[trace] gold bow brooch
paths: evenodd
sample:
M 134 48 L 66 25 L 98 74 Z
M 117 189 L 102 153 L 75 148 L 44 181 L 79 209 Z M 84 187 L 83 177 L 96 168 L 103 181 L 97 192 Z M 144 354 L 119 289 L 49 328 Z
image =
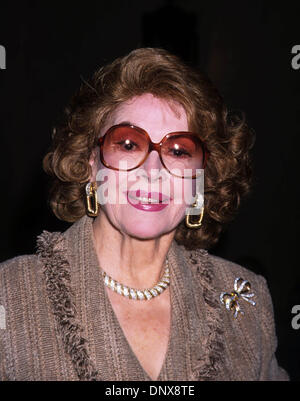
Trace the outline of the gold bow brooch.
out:
M 257 304 L 251 299 L 255 294 L 250 292 L 251 286 L 249 282 L 240 278 L 236 278 L 234 284 L 234 291 L 230 292 L 231 293 L 223 292 L 220 295 L 220 299 L 221 303 L 225 305 L 226 309 L 230 311 L 234 310 L 234 316 L 236 319 L 239 313 L 244 314 L 239 304 L 239 299 L 243 299 L 248 302 L 254 306 Z

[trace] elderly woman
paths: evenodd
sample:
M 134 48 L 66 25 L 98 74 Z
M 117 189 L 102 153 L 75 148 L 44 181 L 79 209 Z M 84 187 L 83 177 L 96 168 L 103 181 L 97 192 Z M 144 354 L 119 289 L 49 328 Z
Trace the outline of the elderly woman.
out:
M 236 264 L 209 254 L 207 249 L 217 242 L 223 227 L 233 218 L 243 196 L 249 192 L 251 180 L 251 162 L 249 151 L 253 144 L 253 135 L 243 120 L 229 115 L 221 97 L 207 79 L 164 50 L 147 48 L 136 50 L 97 71 L 89 82 L 84 82 L 66 110 L 66 122 L 54 130 L 52 147 L 44 160 L 44 168 L 54 179 L 51 194 L 51 206 L 57 218 L 75 223 L 63 233 L 45 231 L 37 238 L 37 251 L 35 255 L 17 257 L 3 263 L 0 268 L 0 303 L 5 309 L 5 328 L 1 328 L 0 379 L 5 380 L 285 380 L 289 377 L 278 365 L 275 357 L 276 341 L 271 298 L 264 278 Z

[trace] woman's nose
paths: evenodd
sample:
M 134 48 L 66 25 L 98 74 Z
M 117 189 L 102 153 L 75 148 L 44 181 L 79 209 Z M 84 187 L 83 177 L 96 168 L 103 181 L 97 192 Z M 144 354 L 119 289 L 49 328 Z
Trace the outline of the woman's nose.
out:
M 146 174 L 148 179 L 154 178 L 153 179 L 158 176 L 160 172 L 163 167 L 162 163 L 161 163 L 159 155 L 157 151 L 152 151 L 148 156 L 148 157 L 144 163 L 141 167 L 145 172 L 145 176 Z

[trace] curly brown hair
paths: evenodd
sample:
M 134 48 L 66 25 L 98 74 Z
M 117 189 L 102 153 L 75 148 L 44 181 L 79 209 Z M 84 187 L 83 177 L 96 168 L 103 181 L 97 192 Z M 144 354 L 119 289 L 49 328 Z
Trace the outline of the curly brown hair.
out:
M 208 249 L 216 243 L 224 227 L 234 218 L 242 198 L 250 192 L 252 181 L 252 164 L 250 152 L 255 138 L 253 131 L 247 126 L 243 115 L 229 113 L 220 94 L 206 76 L 182 62 L 179 58 L 162 49 L 140 48 L 97 70 L 89 81 L 84 81 L 66 108 L 64 122 L 53 130 L 53 140 L 51 148 L 44 158 L 43 163 L 44 170 L 53 177 L 53 184 L 50 191 L 50 205 L 55 215 L 62 220 L 73 222 L 82 217 L 86 212 L 84 188 L 91 174 L 90 159 L 92 151 L 97 145 L 100 129 L 114 110 L 123 102 L 142 94 L 149 93 L 162 99 L 176 101 L 184 107 L 188 117 L 189 129 L 200 134 L 210 153 L 205 172 L 204 217 L 200 229 L 189 229 L 183 220 L 177 228 L 175 236 L 177 243 L 182 244 L 188 249 L 203 248 Z

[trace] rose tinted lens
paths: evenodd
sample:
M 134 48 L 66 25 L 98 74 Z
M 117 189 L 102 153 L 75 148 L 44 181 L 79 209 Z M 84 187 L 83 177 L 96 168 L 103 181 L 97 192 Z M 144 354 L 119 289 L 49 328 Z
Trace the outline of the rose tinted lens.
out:
M 103 146 L 103 158 L 108 165 L 114 168 L 124 169 L 125 162 L 128 170 L 137 167 L 146 156 L 148 149 L 148 140 L 144 134 L 136 129 L 129 126 L 119 126 L 111 130 L 106 137 Z
M 170 172 L 176 175 L 187 177 L 195 176 L 197 172 L 196 169 L 204 169 L 204 150 L 202 142 L 196 135 L 188 134 L 170 134 L 162 146 L 162 157 L 165 165 Z

